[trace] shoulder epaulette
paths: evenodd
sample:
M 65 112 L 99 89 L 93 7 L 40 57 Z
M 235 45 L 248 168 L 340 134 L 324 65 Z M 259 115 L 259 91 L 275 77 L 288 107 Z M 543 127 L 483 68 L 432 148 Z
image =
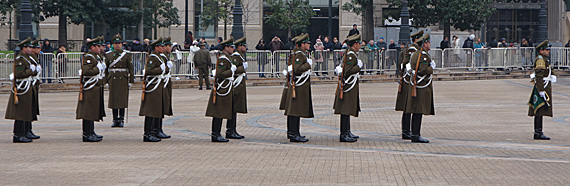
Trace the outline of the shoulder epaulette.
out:
M 107 54 L 112 53 L 114 51 L 109 51 L 104 54 Z
M 428 53 L 424 51 L 420 52 L 423 54 L 426 54 L 427 56 Z
M 536 62 L 535 67 L 535 69 L 546 69 L 546 62 L 545 62 L 540 55 L 539 58 Z
M 242 55 L 237 52 L 235 52 L 231 55 L 233 56 L 237 55 L 239 56 Z

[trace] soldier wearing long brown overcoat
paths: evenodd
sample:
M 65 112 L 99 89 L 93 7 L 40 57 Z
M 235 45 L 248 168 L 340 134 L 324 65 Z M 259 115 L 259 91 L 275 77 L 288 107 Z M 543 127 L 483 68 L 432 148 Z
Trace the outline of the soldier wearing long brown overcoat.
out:
M 165 49 L 163 39 L 159 38 L 150 44 L 153 50 L 147 59 L 144 72 L 144 86 L 142 91 L 141 104 L 139 116 L 145 116 L 143 142 L 157 142 L 162 140 L 157 137 L 157 133 L 156 129 L 166 112 L 164 108 L 165 98 L 163 94 L 165 94 L 164 88 L 165 83 L 163 79 L 167 72 L 167 63 L 160 55 Z
M 221 134 L 222 119 L 226 119 L 228 120 L 233 119 L 233 104 L 234 88 L 233 84 L 235 71 L 238 70 L 236 66 L 232 64 L 232 58 L 230 54 L 232 54 L 234 50 L 233 46 L 233 38 L 221 42 L 220 45 L 223 52 L 219 57 L 216 63 L 215 72 L 213 72 L 214 76 L 214 87 L 211 92 L 205 116 L 213 117 L 211 139 L 212 142 L 228 142 L 229 140 L 223 137 Z
M 422 138 L 420 134 L 422 117 L 424 115 L 435 115 L 432 82 L 433 69 L 435 68 L 435 62 L 432 61 L 428 51 L 432 48 L 429 40 L 430 36 L 427 34 L 415 42 L 423 48 L 413 53 L 408 66 L 411 73 L 410 88 L 408 91 L 408 95 L 404 112 L 412 114 L 412 125 L 411 127 L 412 131 L 411 140 L 415 143 L 428 143 L 429 141 Z
M 103 93 L 104 89 L 106 64 L 105 64 L 101 54 L 104 43 L 100 37 L 99 37 L 87 42 L 89 52 L 84 55 L 82 62 L 82 68 L 80 72 L 81 77 L 80 80 L 81 87 L 79 95 L 79 99 L 76 111 L 76 119 L 82 119 L 83 137 L 83 142 L 97 142 L 102 140 L 102 136 L 96 134 L 94 130 L 94 122 L 102 121 L 105 116 Z
M 163 95 L 164 104 L 163 105 L 165 115 L 172 116 L 173 114 L 172 103 L 172 81 L 171 74 L 174 63 L 170 60 L 170 56 L 172 49 L 172 44 L 171 39 L 172 38 L 168 37 L 163 40 L 164 45 L 164 49 L 160 56 L 166 64 L 166 71 L 163 80 L 164 84 Z M 163 128 L 163 118 L 157 120 L 158 124 L 154 126 L 154 129 L 157 137 L 163 139 L 172 137 L 164 133 Z
M 341 78 L 335 94 L 335 101 L 333 107 L 335 114 L 340 114 L 340 142 L 356 142 L 359 137 L 352 134 L 350 130 L 350 116 L 358 117 L 358 115 L 361 110 L 359 96 L 359 73 L 363 64 L 361 60 L 358 57 L 358 51 L 361 47 L 361 39 L 360 34 L 354 34 L 347 39 L 348 48 L 342 63 L 337 66 L 335 71 L 339 76 Z
M 234 41 L 235 49 L 234 53 L 231 56 L 232 64 L 236 66 L 236 70 L 234 73 L 234 80 L 233 84 L 234 88 L 233 93 L 233 114 L 232 119 L 228 119 L 227 122 L 226 138 L 235 139 L 241 139 L 245 137 L 239 134 L 236 129 L 237 123 L 237 113 L 247 114 L 247 105 L 246 82 L 246 72 L 248 65 L 245 54 L 247 49 L 246 42 L 246 38 L 244 37 Z
M 127 50 L 122 49 L 123 38 L 117 34 L 111 39 L 114 50 L 107 52 L 105 56 L 106 58 L 105 62 L 108 67 L 107 71 L 106 78 L 108 84 L 109 92 L 108 108 L 112 108 L 113 120 L 112 127 L 124 127 L 125 115 L 125 109 L 128 108 L 129 89 L 134 81 L 134 73 L 132 61 L 131 52 Z

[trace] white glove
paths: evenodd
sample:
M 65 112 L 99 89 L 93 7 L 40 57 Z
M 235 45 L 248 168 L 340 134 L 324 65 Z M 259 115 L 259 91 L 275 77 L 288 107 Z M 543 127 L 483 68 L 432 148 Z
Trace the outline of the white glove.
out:
M 216 72 L 216 69 L 212 70 L 212 76 L 215 76 Z
M 105 86 L 108 90 L 109 87 L 109 84 L 107 83 L 106 82 Z
M 312 59 L 307 59 L 307 62 L 310 63 L 308 64 L 312 66 L 313 62 Z
M 161 70 L 164 71 L 165 71 L 166 67 L 166 66 L 163 62 L 160 66 Z
M 336 74 L 340 75 L 342 73 L 343 69 L 341 66 L 337 66 L 335 69 Z
M 143 77 L 145 74 L 145 69 L 143 69 L 142 71 Z
M 41 72 L 42 71 L 42 67 L 38 65 L 36 68 L 36 70 L 37 72 Z
M 244 69 L 247 70 L 248 66 L 248 64 L 249 63 L 245 62 L 243 64 Z
M 172 69 L 173 65 L 174 64 L 170 61 L 168 61 L 167 64 L 168 68 L 171 69 Z
M 293 71 L 293 69 L 292 65 L 289 65 L 288 68 L 289 69 L 286 71 L 291 72 Z
M 400 64 L 400 69 L 403 69 L 403 64 Z
M 413 70 L 410 63 L 407 63 L 406 66 L 406 71 L 410 72 L 411 71 Z
M 128 86 L 129 88 L 132 87 L 132 83 L 128 83 Z
M 533 74 L 530 74 L 530 78 L 533 79 L 535 79 L 535 73 L 531 73 Z
M 78 71 L 79 76 L 80 75 L 82 75 L 82 70 L 80 68 Z
M 557 81 L 557 76 L 553 75 L 551 75 L 551 81 L 552 83 L 556 83 Z
M 107 67 L 105 63 L 99 63 L 102 64 L 103 68 L 104 69 L 108 68 Z
M 36 66 L 34 65 L 30 65 L 30 69 L 35 72 L 36 70 Z
M 287 70 L 283 70 L 282 72 L 284 76 L 287 76 L 288 73 Z
M 545 99 L 546 100 L 547 99 L 546 96 L 546 91 L 541 91 L 540 90 L 539 95 Z
M 14 80 L 14 74 L 12 72 L 9 76 L 9 77 L 11 81 Z
M 103 63 L 99 63 L 98 62 L 97 67 L 99 70 L 100 71 L 104 70 L 105 68 L 103 65 Z
M 363 64 L 361 60 L 359 58 L 357 64 L 361 69 L 363 66 Z
M 238 69 L 237 68 L 236 66 L 232 64 L 231 68 L 229 69 L 233 72 L 234 72 Z
M 432 60 L 430 64 L 433 70 L 434 69 L 436 68 L 436 63 Z

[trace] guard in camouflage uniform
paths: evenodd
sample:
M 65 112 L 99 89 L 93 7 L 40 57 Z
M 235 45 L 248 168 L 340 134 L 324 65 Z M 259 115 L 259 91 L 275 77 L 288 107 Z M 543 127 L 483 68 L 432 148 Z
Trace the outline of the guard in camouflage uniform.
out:
M 337 88 L 335 95 L 335 101 L 333 107 L 335 114 L 341 114 L 340 123 L 340 142 L 356 142 L 359 137 L 354 135 L 350 131 L 350 115 L 357 117 L 360 111 L 359 90 L 359 73 L 363 64 L 361 60 L 359 59 L 357 54 L 361 46 L 361 38 L 360 33 L 347 37 L 347 43 L 349 47 L 347 53 L 346 53 L 342 63 L 334 69 L 341 79 Z
M 171 39 L 172 38 L 168 37 L 163 40 L 165 46 L 163 51 L 160 56 L 166 64 L 166 71 L 163 77 L 164 84 L 163 95 L 164 104 L 163 104 L 165 115 L 171 116 L 173 115 L 172 104 L 172 81 L 171 74 L 174 62 L 170 61 L 170 56 L 172 49 L 172 44 Z M 163 118 L 156 118 L 158 124 L 153 126 L 157 137 L 163 139 L 172 137 L 164 133 L 162 128 L 163 122 Z
M 102 140 L 103 136 L 97 135 L 94 131 L 94 121 L 102 121 L 105 116 L 104 105 L 104 89 L 106 65 L 104 61 L 101 57 L 101 45 L 103 42 L 101 36 L 86 43 L 90 51 L 83 56 L 82 64 L 82 68 L 79 73 L 81 77 L 80 82 L 81 86 L 79 95 L 79 99 L 76 112 L 76 119 L 82 119 L 83 137 L 83 142 L 98 142 Z
M 139 116 L 145 116 L 143 142 L 157 142 L 162 140 L 157 137 L 157 133 L 156 129 L 166 112 L 164 106 L 165 83 L 163 79 L 167 72 L 167 62 L 159 55 L 165 51 L 163 40 L 164 39 L 160 38 L 150 44 L 153 50 L 147 59 L 144 72 L 144 86 L 143 86 Z
M 211 142 L 228 142 L 229 140 L 221 136 L 222 119 L 226 119 L 228 120 L 233 119 L 233 108 L 234 84 L 233 86 L 234 77 L 237 67 L 232 64 L 232 58 L 230 54 L 232 54 L 234 50 L 233 46 L 233 37 L 220 43 L 220 46 L 223 52 L 218 58 L 214 72 L 214 87 L 210 95 L 205 116 L 213 117 L 212 124 Z
M 314 117 L 311 93 L 310 79 L 312 60 L 308 58 L 308 51 L 310 48 L 309 34 L 303 34 L 294 38 L 296 47 L 293 51 L 294 56 L 291 59 L 289 63 L 287 72 L 291 77 L 288 82 L 290 87 L 287 90 L 285 113 L 287 117 L 288 134 L 287 135 L 291 142 L 307 142 L 310 140 L 300 135 L 300 117 L 307 118 L 312 118 Z
M 5 119 L 10 119 L 14 120 L 13 139 L 13 143 L 25 143 L 32 142 L 32 139 L 28 138 L 26 134 L 26 123 L 34 121 L 37 116 L 33 110 L 34 100 L 34 96 L 31 89 L 34 74 L 38 73 L 36 66 L 31 63 L 29 59 L 32 54 L 33 47 L 31 38 L 27 38 L 19 43 L 18 46 L 21 50 L 20 52 L 14 61 L 13 73 L 9 75 L 12 83 L 11 92 L 8 102 L 5 117 Z
M 545 40 L 536 46 L 536 50 L 539 54 L 536 58 L 534 64 L 534 72 L 531 76 L 531 82 L 534 84 L 532 93 L 528 104 L 529 108 L 528 116 L 534 116 L 534 140 L 550 140 L 550 138 L 544 135 L 542 130 L 543 124 L 543 116 L 553 117 L 552 102 L 552 83 L 556 83 L 557 78 L 553 71 L 548 58 L 550 54 L 550 50 L 549 41 Z
M 245 77 L 248 64 L 245 59 L 246 59 L 246 55 L 247 46 L 245 37 L 242 38 L 238 39 L 234 42 L 236 52 L 232 53 L 232 64 L 236 66 L 236 70 L 234 73 L 234 80 L 233 84 L 234 88 L 233 93 L 233 114 L 232 119 L 228 119 L 227 122 L 226 138 L 235 139 L 241 139 L 245 137 L 241 135 L 236 131 L 237 119 L 237 113 L 247 114 L 247 107 L 246 84 L 246 79 Z
M 395 109 L 397 111 L 404 111 L 407 103 L 407 99 L 410 87 L 410 80 L 411 74 L 406 69 L 406 65 L 408 65 L 411 56 L 415 51 L 420 50 L 421 47 L 416 43 L 417 39 L 421 38 L 423 35 L 423 30 L 421 30 L 411 35 L 413 43 L 407 50 L 403 51 L 403 56 L 399 59 L 401 59 L 400 64 L 400 69 L 402 76 L 400 82 L 399 80 L 399 85 Z M 411 122 L 411 114 L 403 112 L 402 119 L 401 118 L 402 126 L 402 139 L 411 139 L 411 132 L 410 128 Z
M 429 141 L 422 138 L 420 134 L 422 117 L 424 115 L 435 115 L 433 94 L 432 79 L 433 70 L 435 67 L 435 62 L 432 61 L 428 52 L 431 48 L 430 40 L 430 35 L 426 34 L 415 42 L 420 46 L 422 46 L 421 49 L 413 53 L 409 62 L 405 69 L 410 72 L 411 76 L 410 84 L 411 84 L 406 101 L 404 113 L 412 113 L 412 130 L 411 141 L 415 143 L 428 143 Z
M 112 39 L 112 44 L 115 49 L 106 53 L 106 58 L 105 62 L 108 67 L 106 76 L 109 89 L 109 95 L 108 108 L 112 108 L 113 118 L 113 122 L 112 127 L 123 127 L 125 118 L 125 108 L 128 108 L 129 89 L 134 81 L 134 73 L 131 55 L 130 51 L 122 49 L 123 38 L 117 34 Z

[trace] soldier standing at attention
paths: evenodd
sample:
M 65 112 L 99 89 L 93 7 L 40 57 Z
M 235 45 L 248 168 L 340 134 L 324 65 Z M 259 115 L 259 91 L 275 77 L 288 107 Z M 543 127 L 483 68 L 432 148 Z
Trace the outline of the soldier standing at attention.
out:
M 147 59 L 144 71 L 144 80 L 143 91 L 141 99 L 141 104 L 139 116 L 145 116 L 143 142 L 158 142 L 162 140 L 157 137 L 156 129 L 159 124 L 158 122 L 165 116 L 164 101 L 164 84 L 163 78 L 166 74 L 167 70 L 166 63 L 160 55 L 165 49 L 162 38 L 160 38 L 150 44 L 153 50 Z
M 96 45 L 100 43 L 102 38 L 99 37 L 87 42 L 87 46 L 89 47 L 89 51 L 84 55 L 82 63 L 82 68 L 80 71 L 80 79 L 81 87 L 79 95 L 79 99 L 76 112 L 76 119 L 82 119 L 83 137 L 83 142 L 98 142 L 102 140 L 103 136 L 97 135 L 94 131 L 94 121 L 102 121 L 105 116 L 104 105 L 104 100 L 103 96 L 106 65 L 101 57 L 101 47 Z
M 195 53 L 193 61 L 194 61 L 195 65 L 195 69 L 198 69 L 199 85 L 199 90 L 202 90 L 203 80 L 205 81 L 206 85 L 206 89 L 209 90 L 211 89 L 209 79 L 209 70 L 212 65 L 209 51 L 206 48 L 206 44 L 202 42 L 199 43 L 200 50 L 196 52 Z
M 32 142 L 32 139 L 28 138 L 26 134 L 27 132 L 27 122 L 32 122 L 37 116 L 34 111 L 30 112 L 33 108 L 34 102 L 34 95 L 30 89 L 33 79 L 34 74 L 38 73 L 36 66 L 31 63 L 29 55 L 33 55 L 32 53 L 33 47 L 31 38 L 27 38 L 19 43 L 18 46 L 22 49 L 14 61 L 13 73 L 9 75 L 12 82 L 11 92 L 6 110 L 5 119 L 10 119 L 14 120 L 13 139 L 13 143 L 25 143 Z
M 163 40 L 164 45 L 164 49 L 160 56 L 166 64 L 166 71 L 163 77 L 164 85 L 163 93 L 163 97 L 164 103 L 163 102 L 164 111 L 165 115 L 171 116 L 173 115 L 172 104 L 172 87 L 171 74 L 174 63 L 170 61 L 170 56 L 172 49 L 172 44 L 171 39 L 172 38 L 168 37 Z M 153 126 L 157 137 L 162 139 L 166 138 L 170 138 L 171 136 L 164 133 L 162 128 L 163 120 L 162 118 L 154 118 L 158 120 L 158 124 Z
M 404 111 L 407 103 L 408 94 L 410 93 L 409 90 L 411 88 L 410 83 L 411 75 L 411 71 L 407 71 L 406 68 L 410 60 L 410 58 L 413 53 L 421 48 L 416 42 L 420 38 L 423 36 L 423 30 L 421 30 L 411 35 L 413 43 L 407 50 L 403 51 L 403 56 L 400 62 L 400 69 L 402 76 L 400 82 L 399 80 L 399 85 L 395 109 L 397 111 Z M 411 121 L 411 113 L 407 113 L 403 112 L 402 118 L 401 123 L 402 121 L 402 139 L 411 139 L 411 133 L 410 129 Z
M 288 82 L 290 86 L 287 90 L 287 97 L 285 111 L 285 115 L 287 115 L 288 137 L 291 142 L 307 142 L 310 140 L 300 135 L 300 117 L 307 118 L 312 118 L 314 117 L 311 93 L 310 79 L 312 60 L 308 58 L 308 51 L 310 48 L 309 34 L 303 34 L 294 38 L 296 45 L 296 47 L 293 52 L 295 55 L 288 66 L 288 72 L 291 77 Z
M 335 72 L 340 75 L 339 85 L 335 94 L 335 101 L 333 107 L 335 114 L 341 114 L 340 123 L 340 142 L 356 142 L 358 137 L 354 135 L 350 132 L 350 115 L 357 117 L 360 111 L 359 92 L 359 73 L 363 64 L 357 55 L 358 52 L 361 47 L 361 38 L 360 33 L 347 37 L 347 43 L 349 47 L 348 51 L 345 55 L 343 63 L 336 67 Z
M 552 104 L 552 87 L 551 83 L 554 83 L 558 80 L 551 68 L 550 63 L 548 58 L 550 54 L 550 50 L 549 41 L 545 40 L 536 46 L 536 49 L 539 53 L 538 57 L 536 57 L 534 64 L 534 72 L 531 76 L 531 80 L 534 84 L 533 91 L 530 100 L 528 104 L 529 108 L 528 116 L 534 116 L 534 140 L 550 140 L 550 138 L 544 135 L 542 130 L 543 124 L 543 116 L 553 117 Z
M 113 118 L 113 122 L 112 127 L 123 127 L 125 118 L 125 108 L 128 108 L 129 89 L 134 81 L 134 71 L 130 51 L 122 50 L 122 46 L 123 38 L 117 34 L 112 39 L 112 44 L 115 49 L 106 53 L 106 65 L 108 66 L 107 81 L 109 89 L 109 95 L 108 108 L 112 108 Z
M 40 77 L 42 70 L 42 68 L 40 64 L 39 56 L 41 52 L 40 40 L 36 38 L 32 43 L 33 47 L 32 51 L 32 55 L 29 56 L 29 60 L 32 64 L 36 66 L 36 71 L 32 77 L 32 82 L 31 89 L 34 96 L 34 102 L 32 112 L 35 112 L 34 117 L 34 121 L 37 121 L 37 116 L 40 115 L 39 108 L 39 97 L 40 81 Z M 41 137 L 36 135 L 32 132 L 32 122 L 30 121 L 25 123 L 26 130 L 25 135 L 30 139 L 38 139 Z
M 433 70 L 435 67 L 435 62 L 432 61 L 428 52 L 431 48 L 430 40 L 430 35 L 426 34 L 415 42 L 422 47 L 419 51 L 414 52 L 408 65 L 406 66 L 408 71 L 411 71 L 411 79 L 410 84 L 411 84 L 405 108 L 404 113 L 412 113 L 412 130 L 411 141 L 415 143 L 428 143 L 429 141 L 422 138 L 420 134 L 422 117 L 424 115 L 435 115 L 433 94 L 432 79 Z
M 245 137 L 241 135 L 236 131 L 237 119 L 237 113 L 242 113 L 247 114 L 246 80 L 245 77 L 248 64 L 245 59 L 246 59 L 246 54 L 247 46 L 245 37 L 235 40 L 234 44 L 236 47 L 236 51 L 232 55 L 232 64 L 236 66 L 236 70 L 234 73 L 234 80 L 233 84 L 234 88 L 233 93 L 233 106 L 232 119 L 228 119 L 227 122 L 226 138 L 235 139 L 241 139 Z
M 233 119 L 233 104 L 234 88 L 233 83 L 234 79 L 233 77 L 237 68 L 236 66 L 232 64 L 231 55 L 234 51 L 233 44 L 233 38 L 224 41 L 219 44 L 223 52 L 219 57 L 216 63 L 216 68 L 213 73 L 214 75 L 214 88 L 210 95 L 205 116 L 213 117 L 211 139 L 212 142 L 228 142 L 229 140 L 221 136 L 222 119 L 226 119 L 228 120 Z

